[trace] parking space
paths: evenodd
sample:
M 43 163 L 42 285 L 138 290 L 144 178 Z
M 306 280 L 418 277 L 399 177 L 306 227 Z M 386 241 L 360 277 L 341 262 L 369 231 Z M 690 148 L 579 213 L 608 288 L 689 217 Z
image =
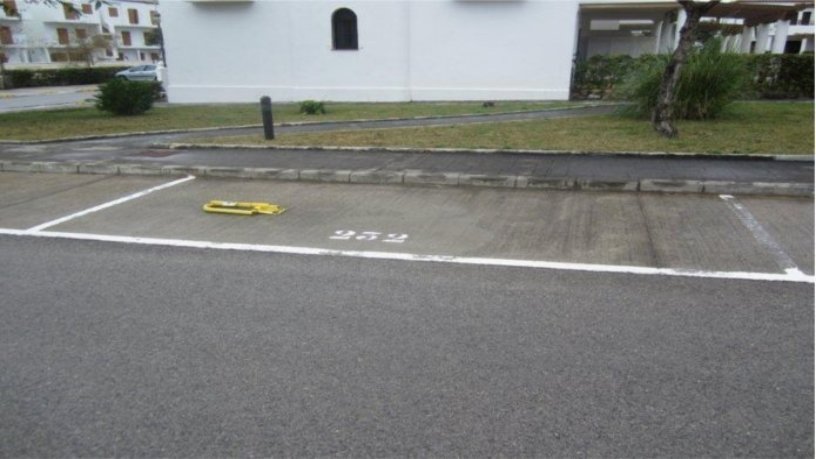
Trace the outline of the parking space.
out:
M 510 260 L 701 271 L 783 274 L 778 257 L 722 198 L 712 195 L 667 195 L 643 193 L 555 192 L 467 188 L 438 188 L 327 184 L 291 182 L 207 180 L 197 179 L 174 185 L 49 227 L 47 231 L 130 237 L 311 248 L 322 250 L 409 254 L 428 256 Z M 0 173 L 0 228 L 28 229 L 64 216 L 176 180 L 163 178 Z M 758 221 L 805 273 L 813 275 L 813 200 L 780 198 L 739 198 Z M 201 205 L 212 199 L 273 202 L 288 208 L 283 215 L 249 217 L 203 213 Z
M 95 175 L 61 174 L 28 174 L 7 172 L 0 174 L 0 228 L 24 229 L 83 210 L 102 203 L 168 182 L 167 178 L 157 177 L 115 177 Z
M 745 206 L 757 219 L 773 238 L 804 272 L 814 275 L 814 209 L 813 200 L 753 197 L 739 199 Z

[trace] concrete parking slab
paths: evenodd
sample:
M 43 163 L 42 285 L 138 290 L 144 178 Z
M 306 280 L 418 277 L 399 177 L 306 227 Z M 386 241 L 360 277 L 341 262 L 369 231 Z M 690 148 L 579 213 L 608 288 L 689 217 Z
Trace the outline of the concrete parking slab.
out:
M 755 217 L 782 248 L 797 264 L 802 271 L 809 274 L 814 274 L 814 203 L 812 199 L 785 199 L 769 197 L 739 197 L 738 199 Z
M 630 218 L 632 197 L 620 193 L 606 196 L 583 193 L 502 192 L 498 190 L 413 188 L 285 183 L 251 183 L 227 181 L 200 180 L 179 188 L 53 228 L 57 231 L 100 233 L 134 236 L 331 248 L 331 249 L 534 259 L 650 266 L 648 239 L 638 220 Z M 210 199 L 270 201 L 289 208 L 283 215 L 274 217 L 242 217 L 205 214 L 200 207 Z M 135 224 L 121 224 L 128 215 Z
M 774 259 L 717 196 L 571 192 L 509 191 L 493 189 L 452 189 L 274 182 L 249 182 L 199 179 L 192 182 L 56 226 L 53 231 L 250 244 L 280 245 L 356 251 L 371 251 L 473 257 L 483 257 L 715 271 L 735 271 L 769 273 L 782 273 Z M 206 214 L 200 206 L 212 199 L 274 202 L 288 208 L 284 215 L 247 217 Z
M 758 244 L 751 232 L 718 196 L 687 195 L 679 196 L 642 193 L 637 195 L 644 217 L 644 225 L 649 234 L 654 252 L 654 263 L 658 266 L 686 269 L 704 266 L 708 270 L 725 271 L 756 270 L 763 272 L 777 272 L 781 271 L 771 254 Z
M 128 195 L 169 181 L 167 177 L 118 177 L 94 175 L 64 174 L 30 174 L 3 172 L 0 176 L 0 228 L 24 229 Z

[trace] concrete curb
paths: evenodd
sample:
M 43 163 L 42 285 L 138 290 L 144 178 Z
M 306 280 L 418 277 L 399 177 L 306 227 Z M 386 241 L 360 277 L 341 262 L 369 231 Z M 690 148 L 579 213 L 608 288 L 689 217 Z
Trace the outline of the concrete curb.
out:
M 150 148 L 165 149 L 188 150 L 192 149 L 205 150 L 221 149 L 228 150 L 236 149 L 255 150 L 333 151 L 344 152 L 366 152 L 411 153 L 423 154 L 432 153 L 489 155 L 494 154 L 519 155 L 567 155 L 590 156 L 678 158 L 697 159 L 759 160 L 770 161 L 814 162 L 815 155 L 761 154 L 746 154 L 730 153 L 717 155 L 713 154 L 694 152 L 667 152 L 657 151 L 645 152 L 623 151 L 560 150 L 506 149 L 431 148 L 356 146 L 309 146 L 218 144 L 175 143 L 164 144 L 163 143 L 150 144 Z
M 328 126 L 340 124 L 359 124 L 377 122 L 389 122 L 433 120 L 460 118 L 478 118 L 494 116 L 545 113 L 556 111 L 579 110 L 608 106 L 615 107 L 624 104 L 589 104 L 587 105 L 535 110 L 469 114 L 421 116 L 405 118 L 394 117 L 388 118 L 344 120 L 320 121 L 305 121 L 276 123 L 274 127 L 323 126 Z M 69 137 L 41 140 L 0 140 L 0 144 L 42 144 L 129 137 L 157 135 L 178 134 L 217 131 L 262 128 L 263 124 L 250 124 L 246 125 L 227 126 L 149 131 L 138 131 L 132 132 Z
M 575 190 L 715 194 L 761 195 L 812 197 L 814 193 L 814 183 L 733 182 L 727 181 L 642 179 L 627 180 L 543 177 L 520 175 L 480 175 L 454 172 L 438 173 L 418 170 L 390 171 L 373 169 L 359 170 L 240 168 L 197 166 L 166 166 L 134 164 L 119 164 L 104 162 L 42 162 L 0 161 L 0 172 L 101 174 L 108 175 L 133 175 L 176 176 L 188 174 L 204 177 L 264 180 L 281 180 L 313 182 L 368 184 L 482 187 L 508 189 L 541 190 Z

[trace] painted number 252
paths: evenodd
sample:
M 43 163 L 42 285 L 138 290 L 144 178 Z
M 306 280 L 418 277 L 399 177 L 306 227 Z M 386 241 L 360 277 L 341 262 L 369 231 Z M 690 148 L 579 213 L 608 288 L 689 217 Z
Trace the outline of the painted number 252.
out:
M 359 232 L 348 230 L 339 230 L 334 232 L 334 236 L 330 236 L 330 239 L 337 240 L 344 240 L 348 241 L 352 240 L 367 241 L 379 241 L 389 243 L 404 243 L 408 238 L 408 234 L 394 233 L 384 233 L 372 231 L 367 231 Z

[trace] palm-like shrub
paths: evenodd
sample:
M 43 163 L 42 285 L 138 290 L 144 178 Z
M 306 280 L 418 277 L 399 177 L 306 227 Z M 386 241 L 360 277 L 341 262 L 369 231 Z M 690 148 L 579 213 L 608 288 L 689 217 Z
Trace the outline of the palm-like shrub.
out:
M 743 61 L 738 54 L 721 52 L 721 40 L 711 39 L 702 47 L 694 50 L 683 67 L 674 105 L 675 115 L 678 119 L 686 119 L 699 120 L 716 118 L 728 104 L 738 97 L 745 84 L 748 73 Z M 645 61 L 632 75 L 622 88 L 622 95 L 633 103 L 631 110 L 634 114 L 644 117 L 650 116 L 657 102 L 661 78 L 670 56 L 664 55 L 653 60 Z

